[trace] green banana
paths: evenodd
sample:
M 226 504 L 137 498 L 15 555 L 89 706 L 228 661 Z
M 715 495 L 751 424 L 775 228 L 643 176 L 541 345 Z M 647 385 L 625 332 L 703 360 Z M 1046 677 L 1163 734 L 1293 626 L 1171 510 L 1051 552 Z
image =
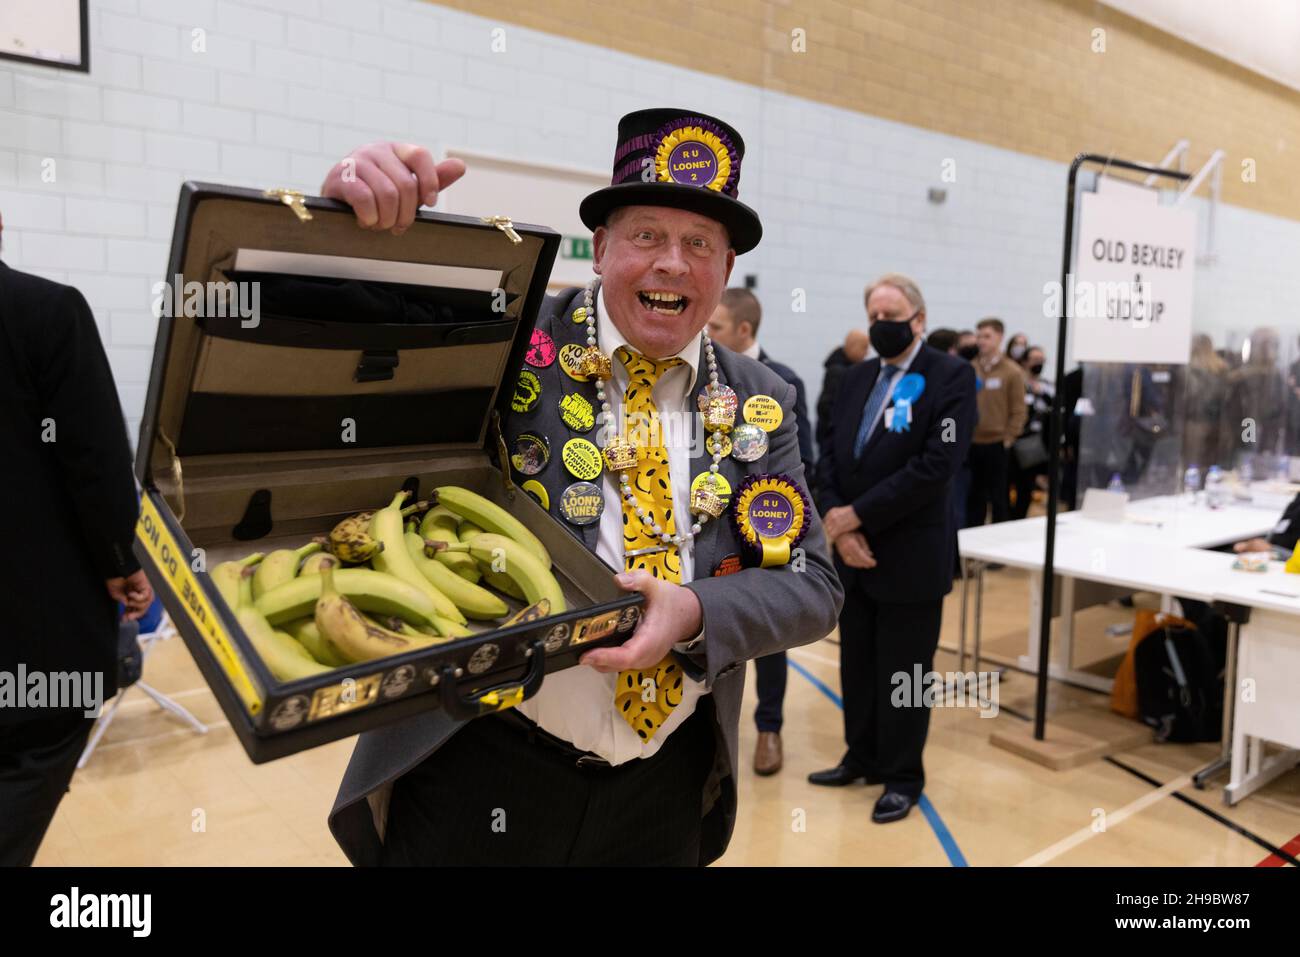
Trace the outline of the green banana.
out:
M 480 572 L 482 579 L 497 590 L 519 601 L 525 601 L 526 597 L 522 589 L 508 576 L 500 572 L 493 571 L 490 563 L 474 562 Z M 461 542 L 469 542 L 479 535 L 483 534 L 483 529 L 467 520 L 461 522 L 458 528 L 458 532 Z
M 329 640 L 343 655 L 354 661 L 367 661 L 402 653 L 433 644 L 436 640 L 422 634 L 408 635 L 388 629 L 365 617 L 357 607 L 338 590 L 335 581 L 336 574 L 331 566 L 326 566 L 321 573 L 322 585 L 320 597 L 315 606 L 314 621 L 322 637 Z
M 371 533 L 371 525 L 376 510 L 368 510 L 353 515 L 339 522 L 331 531 L 327 539 L 330 552 L 342 560 L 351 564 L 363 564 L 370 561 L 384 549 L 384 543 L 375 539 Z M 420 501 L 402 510 L 402 515 L 413 514 L 428 507 L 428 502 Z
M 466 621 L 465 617 L 450 598 L 434 585 L 417 569 L 408 552 L 403 537 L 403 520 L 401 504 L 409 493 L 405 491 L 399 491 L 387 507 L 376 512 L 372 520 L 370 531 L 371 537 L 383 544 L 384 548 L 372 558 L 372 564 L 376 571 L 388 574 L 424 592 L 434 604 L 436 612 L 440 615 L 462 624 Z
M 440 636 L 454 638 L 474 635 L 474 631 L 466 625 L 435 615 L 433 619 L 434 627 Z
M 508 607 L 500 598 L 483 588 L 466 580 L 444 564 L 427 557 L 424 550 L 425 543 L 418 534 L 409 531 L 404 534 L 405 544 L 415 566 L 434 586 L 444 592 L 468 618 L 487 620 L 496 619 L 508 613 Z M 472 561 L 471 556 L 461 555 Z
M 220 594 L 232 611 L 237 611 L 240 606 L 240 587 L 241 577 L 246 568 L 262 560 L 264 556 L 260 552 L 249 555 L 242 559 L 220 563 L 211 571 L 211 577 Z
M 238 587 L 239 591 L 239 607 L 248 607 L 252 605 L 254 600 L 253 591 L 253 580 L 255 573 L 254 567 L 250 566 L 244 568 L 241 573 Z
M 504 509 L 478 494 L 459 486 L 440 486 L 435 491 L 434 500 L 487 532 L 495 533 L 513 539 L 521 544 L 539 560 L 545 569 L 551 569 L 551 559 L 544 545 L 526 526 Z
M 300 562 L 305 558 L 321 549 L 321 543 L 313 541 L 297 549 L 279 549 L 270 553 L 257 565 L 252 584 L 253 596 L 255 600 L 272 589 L 293 579 L 297 573 Z
M 426 593 L 390 575 L 364 568 L 342 568 L 333 573 L 337 588 L 361 609 L 385 614 L 396 614 L 409 621 L 433 623 L 436 608 Z M 274 626 L 310 615 L 321 593 L 323 575 L 296 578 L 259 597 L 254 605 Z
M 416 627 L 395 616 L 391 616 L 379 622 L 385 627 L 409 637 L 430 639 L 439 644 L 453 640 L 455 636 L 439 632 L 436 628 L 426 625 Z M 463 627 L 444 619 L 449 624 L 458 629 Z
M 419 534 L 422 539 L 440 541 L 450 544 L 458 544 L 461 540 L 456 529 L 460 519 L 444 505 L 437 505 L 430 509 L 425 515 L 419 526 Z M 480 570 L 472 558 L 465 554 L 441 552 L 433 557 L 471 583 L 477 584 L 481 577 Z
M 307 617 L 286 624 L 283 629 L 302 645 L 316 661 L 331 667 L 341 667 L 350 663 L 333 644 L 321 634 L 313 618 Z
M 237 612 L 238 621 L 258 654 L 271 672 L 279 681 L 292 681 L 325 673 L 333 669 L 314 660 L 304 647 L 287 634 L 274 630 L 265 617 L 253 608 L 245 607 Z
M 484 531 L 470 542 L 452 546 L 440 546 L 458 551 L 467 550 L 478 562 L 490 564 L 499 557 L 503 559 L 502 573 L 515 583 L 524 593 L 525 599 L 530 605 L 548 598 L 552 614 L 559 614 L 567 609 L 562 590 L 554 575 L 536 557 L 527 547 L 512 538 Z
M 340 560 L 328 551 L 320 551 L 308 556 L 300 568 L 298 573 L 299 577 L 314 575 L 318 575 L 324 562 L 334 563 Z M 327 540 L 320 538 L 313 540 L 324 545 Z

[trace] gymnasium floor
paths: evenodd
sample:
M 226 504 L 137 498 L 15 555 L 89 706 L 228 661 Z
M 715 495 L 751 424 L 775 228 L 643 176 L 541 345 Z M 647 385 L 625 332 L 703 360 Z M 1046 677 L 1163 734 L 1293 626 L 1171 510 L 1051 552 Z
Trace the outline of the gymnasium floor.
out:
M 1300 855 L 1300 771 L 1292 771 L 1232 809 L 1221 803 L 1218 787 L 1198 792 L 1186 777 L 1216 753 L 1217 745 L 1145 745 L 1073 770 L 1054 772 L 989 744 L 990 730 L 1032 714 L 1033 677 L 1010 669 L 1002 678 L 999 715 L 983 719 L 975 709 L 935 709 L 926 756 L 928 783 L 923 804 L 902 822 L 878 827 L 868 817 L 880 787 L 814 788 L 805 782 L 806 773 L 835 764 L 843 751 L 836 634 L 792 653 L 785 711 L 785 770 L 771 778 L 757 778 L 749 769 L 754 739 L 752 667 L 741 744 L 740 812 L 736 831 L 722 865 L 1232 865 L 1281 864 L 1268 845 Z M 324 822 L 353 744 L 349 739 L 259 767 L 248 762 L 178 637 L 157 645 L 146 662 L 145 679 L 212 725 L 201 737 L 133 691 L 86 769 L 77 774 L 35 861 L 39 865 L 346 865 Z M 984 647 L 992 659 L 1007 665 L 1025 648 L 1026 576 L 1008 569 L 986 575 Z M 1105 625 L 1129 620 L 1132 611 L 1106 605 L 1079 616 L 1081 658 L 1104 657 L 1126 646 L 1127 638 L 1106 638 Z M 956 670 L 957 591 L 949 596 L 936 671 Z M 1053 683 L 1050 709 L 1106 708 L 1105 696 Z M 1093 827 L 1104 811 L 1105 830 Z

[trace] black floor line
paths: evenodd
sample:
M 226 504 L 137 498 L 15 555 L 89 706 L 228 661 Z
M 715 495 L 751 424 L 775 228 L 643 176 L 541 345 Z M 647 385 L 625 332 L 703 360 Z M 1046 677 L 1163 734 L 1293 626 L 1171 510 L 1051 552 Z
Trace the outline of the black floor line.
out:
M 1294 866 L 1300 867 L 1300 860 L 1247 829 L 1182 793 L 1174 792 L 1171 796 L 1207 816 L 1251 841 Z M 1157 788 L 1162 786 L 1160 781 L 1110 756 L 1105 756 L 1104 760 Z

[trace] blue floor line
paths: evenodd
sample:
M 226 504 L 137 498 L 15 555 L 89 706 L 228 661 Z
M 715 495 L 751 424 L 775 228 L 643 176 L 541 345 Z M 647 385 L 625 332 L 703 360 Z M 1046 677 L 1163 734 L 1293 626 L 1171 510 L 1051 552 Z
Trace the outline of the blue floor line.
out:
M 951 833 L 928 797 L 923 794 L 919 801 L 919 806 L 925 818 L 946 854 L 952 866 L 957 867 L 969 866 Z M 841 697 L 828 686 L 787 654 L 787 661 L 790 667 L 800 674 L 825 695 L 839 708 L 844 709 Z

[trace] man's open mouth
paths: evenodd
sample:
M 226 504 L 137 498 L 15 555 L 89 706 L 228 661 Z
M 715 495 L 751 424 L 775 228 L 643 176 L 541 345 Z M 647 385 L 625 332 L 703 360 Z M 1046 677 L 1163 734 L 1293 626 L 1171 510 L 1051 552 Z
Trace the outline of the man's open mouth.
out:
M 686 307 L 689 301 L 686 297 L 673 293 L 653 291 L 638 291 L 638 296 L 643 306 L 650 311 L 673 316 L 680 315 Z

